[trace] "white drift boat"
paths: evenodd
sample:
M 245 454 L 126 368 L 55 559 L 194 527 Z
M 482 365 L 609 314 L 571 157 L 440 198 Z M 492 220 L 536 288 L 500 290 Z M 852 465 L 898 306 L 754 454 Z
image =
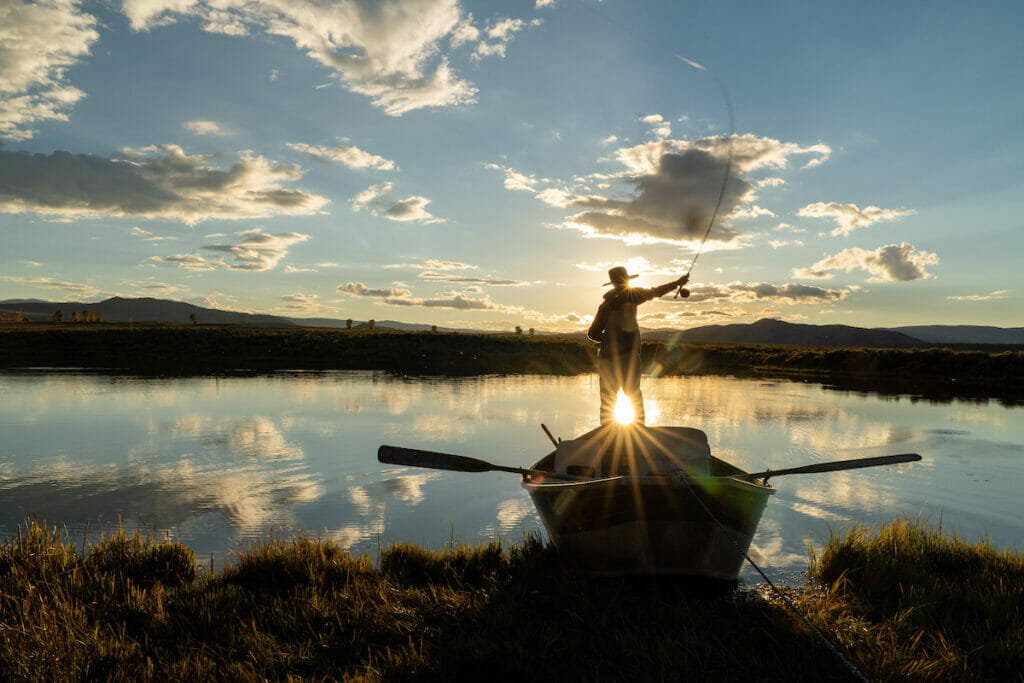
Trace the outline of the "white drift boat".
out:
M 760 478 L 749 480 L 746 472 L 711 455 L 705 433 L 695 428 L 607 425 L 593 430 L 576 439 L 559 442 L 556 449 L 533 465 L 521 484 L 529 493 L 553 542 L 570 563 L 585 571 L 603 574 L 686 574 L 735 581 L 768 500 L 775 491 Z
M 550 536 L 567 561 L 583 571 L 609 575 L 650 574 L 694 575 L 735 582 L 768 500 L 775 491 L 767 479 L 779 475 L 819 473 L 916 461 L 922 458 L 915 453 L 811 464 L 799 467 L 750 473 L 711 455 L 706 436 L 699 428 L 614 425 L 601 426 L 575 439 L 555 442 L 556 448 L 529 468 L 494 464 L 472 457 L 384 445 L 377 452 L 381 463 L 465 472 L 503 471 L 520 474 Z

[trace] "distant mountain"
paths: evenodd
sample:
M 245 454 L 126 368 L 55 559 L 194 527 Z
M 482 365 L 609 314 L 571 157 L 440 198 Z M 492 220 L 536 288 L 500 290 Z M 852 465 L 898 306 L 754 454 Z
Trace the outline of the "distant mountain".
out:
M 787 344 L 825 346 L 901 346 L 925 343 L 936 344 L 991 344 L 1024 345 L 1024 328 L 1007 328 L 967 325 L 934 325 L 871 329 L 841 325 L 816 325 L 789 323 L 780 320 L 763 319 L 751 324 L 710 325 L 680 331 L 672 329 L 642 330 L 646 339 L 680 338 L 684 340 L 757 344 Z M 7 315 L 18 311 L 28 319 L 49 320 L 57 309 L 62 309 L 69 321 L 73 312 L 88 310 L 102 315 L 103 320 L 112 322 L 147 321 L 188 323 L 194 313 L 200 324 L 246 324 L 267 326 L 345 328 L 347 320 L 328 318 L 297 318 L 247 313 L 200 307 L 187 303 L 163 299 L 114 297 L 100 302 L 48 302 L 35 299 L 0 301 L 0 314 Z M 378 319 L 376 328 L 409 331 L 430 331 L 431 325 Z M 481 330 L 439 328 L 438 332 L 485 333 Z M 353 321 L 353 329 L 367 329 L 367 321 Z
M 64 312 L 66 320 L 70 320 L 72 313 L 86 310 L 101 314 L 103 321 L 126 322 L 130 321 L 191 322 L 190 315 L 195 314 L 200 323 L 221 324 L 248 324 L 272 326 L 297 326 L 291 320 L 277 316 L 243 313 L 202 307 L 177 301 L 149 298 L 128 298 L 115 297 L 94 303 L 72 302 L 50 302 L 9 300 L 0 304 L 3 309 L 29 314 L 34 318 L 50 318 L 58 308 Z
M 293 323 L 300 326 L 311 327 L 336 328 L 347 328 L 347 320 L 327 318 L 287 318 Z M 376 322 L 376 327 L 382 329 L 389 329 L 405 331 L 428 331 L 432 329 L 432 325 L 426 324 L 407 323 L 389 320 L 380 320 Z M 367 329 L 369 324 L 365 321 L 353 321 L 353 329 Z M 437 332 L 447 332 L 456 331 L 450 328 L 437 327 Z
M 909 335 L 930 343 L 955 344 L 998 344 L 1019 345 L 1024 344 L 1024 328 L 1004 328 L 989 326 L 963 325 L 929 325 L 927 326 L 905 326 L 887 329 Z
M 894 346 L 919 344 L 920 340 L 900 332 L 882 329 L 876 330 L 840 325 L 828 325 L 824 326 L 790 323 L 772 319 L 763 319 L 751 324 L 709 325 L 671 333 L 682 340 L 763 344 L 788 344 L 822 346 Z M 660 337 L 669 336 L 668 331 L 660 331 L 652 336 Z
M 89 311 L 101 314 L 103 320 L 110 322 L 191 322 L 190 315 L 195 314 L 200 324 L 248 324 L 269 326 L 347 328 L 347 320 L 328 318 L 296 318 L 229 311 L 202 307 L 178 301 L 149 298 L 128 298 L 114 297 L 103 301 L 93 303 L 77 302 L 50 302 L 33 299 L 0 301 L 0 312 L 12 313 L 19 312 L 25 317 L 36 320 L 49 320 L 57 309 L 62 309 L 68 321 L 73 312 Z M 433 325 L 381 320 L 376 322 L 376 328 L 409 331 L 430 331 Z M 353 321 L 353 329 L 366 329 L 368 325 L 366 321 Z M 456 329 L 438 327 L 438 332 L 452 332 Z

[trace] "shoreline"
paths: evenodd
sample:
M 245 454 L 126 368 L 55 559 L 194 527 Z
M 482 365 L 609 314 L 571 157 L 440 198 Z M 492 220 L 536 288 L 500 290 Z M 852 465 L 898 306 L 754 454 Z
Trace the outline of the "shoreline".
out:
M 81 678 L 254 680 L 313 679 L 397 680 L 478 677 L 484 671 L 497 680 L 686 680 L 852 680 L 850 670 L 776 595 L 759 586 L 739 589 L 666 577 L 598 578 L 580 574 L 564 564 L 555 549 L 532 536 L 517 544 L 491 543 L 436 552 L 401 543 L 382 551 L 378 568 L 365 556 L 354 556 L 327 541 L 304 536 L 288 542 L 275 538 L 247 549 L 221 570 L 203 570 L 188 546 L 118 533 L 87 545 L 54 527 L 31 523 L 0 543 L 0 628 L 0 669 L 16 680 L 47 680 Z M 1024 669 L 1024 616 L 1017 608 L 1024 596 L 1024 556 L 1015 551 L 997 551 L 984 541 L 970 544 L 916 520 L 903 519 L 869 529 L 859 524 L 834 533 L 820 549 L 811 547 L 807 585 L 781 588 L 803 616 L 870 680 L 1012 680 Z
M 57 368 L 159 376 L 179 376 L 287 370 L 376 370 L 412 376 L 466 376 L 496 374 L 535 374 L 570 375 L 594 373 L 597 347 L 579 335 L 521 335 L 349 330 L 318 328 L 279 328 L 221 325 L 20 323 L 0 325 L 0 369 Z M 1007 405 L 1024 405 L 1024 350 L 1011 348 L 967 349 L 936 346 L 896 348 L 765 345 L 655 340 L 642 343 L 645 373 L 654 376 L 714 375 L 817 382 L 842 390 L 918 396 L 930 400 L 998 400 Z

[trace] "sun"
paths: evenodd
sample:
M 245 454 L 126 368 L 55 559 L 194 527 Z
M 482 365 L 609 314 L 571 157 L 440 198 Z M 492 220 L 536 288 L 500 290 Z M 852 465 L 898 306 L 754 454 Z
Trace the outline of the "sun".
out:
M 620 388 L 617 394 L 616 403 L 613 414 L 614 419 L 617 423 L 625 425 L 633 423 L 635 419 L 635 412 L 632 402 L 624 393 Z

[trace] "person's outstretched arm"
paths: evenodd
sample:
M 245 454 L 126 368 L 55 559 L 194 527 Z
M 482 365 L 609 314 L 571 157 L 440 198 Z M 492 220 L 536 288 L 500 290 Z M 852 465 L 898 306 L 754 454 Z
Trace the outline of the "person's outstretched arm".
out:
M 674 281 L 660 286 L 642 290 L 632 290 L 639 292 L 644 292 L 648 295 L 643 297 L 642 301 L 646 301 L 652 299 L 660 297 L 685 284 L 689 281 L 689 275 L 685 275 Z M 639 301 L 635 303 L 641 303 Z

